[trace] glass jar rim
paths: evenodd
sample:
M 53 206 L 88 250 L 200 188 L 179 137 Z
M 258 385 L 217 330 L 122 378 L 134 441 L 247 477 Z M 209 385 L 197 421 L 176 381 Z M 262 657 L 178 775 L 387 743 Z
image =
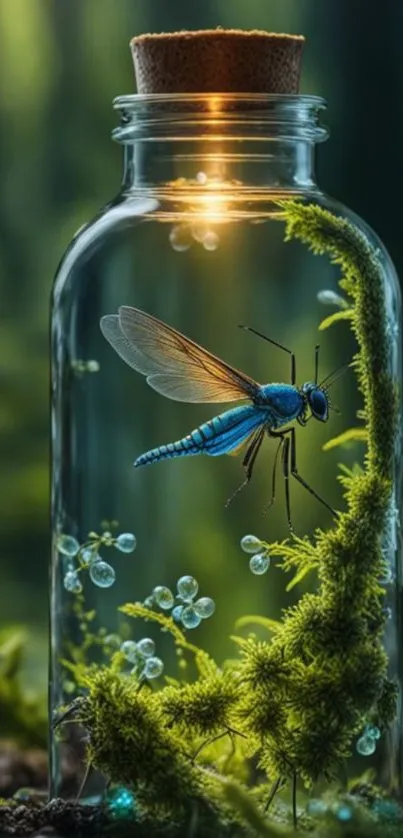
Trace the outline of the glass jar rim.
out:
M 206 132 L 212 138 L 264 139 L 276 139 L 303 140 L 313 142 L 320 142 L 328 138 L 328 129 L 319 124 L 319 115 L 326 107 L 326 101 L 320 96 L 303 94 L 227 93 L 158 93 L 154 94 L 133 94 L 116 97 L 112 106 L 121 113 L 121 125 L 113 131 L 112 138 L 122 143 L 167 139 L 197 139 L 197 132 Z

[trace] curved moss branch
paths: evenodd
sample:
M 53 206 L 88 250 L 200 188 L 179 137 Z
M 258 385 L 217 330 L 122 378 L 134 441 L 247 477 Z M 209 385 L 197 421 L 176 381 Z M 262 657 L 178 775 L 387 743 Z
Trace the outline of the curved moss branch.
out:
M 348 222 L 315 205 L 283 201 L 287 240 L 297 238 L 317 254 L 327 254 L 342 270 L 341 286 L 348 295 L 352 310 L 351 323 L 358 345 L 354 366 L 367 420 L 367 450 L 363 472 L 345 479 L 347 509 L 336 519 L 334 529 L 317 534 L 312 549 L 312 564 L 316 564 L 319 580 L 318 593 L 305 595 L 286 613 L 281 630 L 277 631 L 271 643 L 263 644 L 249 643 L 245 651 L 241 675 L 250 687 L 256 712 L 247 713 L 251 696 L 247 691 L 244 698 L 244 715 L 252 733 L 260 734 L 263 748 L 262 764 L 271 776 L 291 776 L 294 770 L 310 784 L 320 776 L 332 775 L 350 752 L 352 739 L 370 716 L 384 727 L 392 720 L 395 710 L 396 686 L 387 680 L 387 658 L 381 641 L 386 619 L 382 608 L 383 592 L 378 581 L 384 568 L 380 540 L 387 525 L 393 485 L 393 452 L 397 413 L 397 399 L 389 367 L 382 269 L 365 236 Z M 277 720 L 275 727 L 265 727 L 263 705 L 270 721 L 272 710 Z M 299 544 L 294 542 L 295 564 L 299 562 Z M 287 708 L 279 725 L 278 707 Z

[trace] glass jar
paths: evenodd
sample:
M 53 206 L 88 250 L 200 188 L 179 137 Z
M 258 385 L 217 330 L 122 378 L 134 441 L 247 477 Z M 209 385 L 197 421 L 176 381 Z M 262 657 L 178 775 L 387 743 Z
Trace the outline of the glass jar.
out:
M 400 794 L 402 777 L 400 484 L 400 315 L 398 285 L 391 261 L 376 235 L 352 212 L 322 193 L 315 180 L 315 145 L 328 136 L 318 119 L 325 102 L 311 95 L 166 95 L 118 97 L 121 123 L 113 135 L 125 147 L 123 190 L 71 243 L 58 270 L 53 293 L 52 338 L 53 432 L 51 682 L 53 794 L 100 800 L 160 828 L 164 819 L 199 830 L 209 823 L 215 835 L 241 834 L 253 808 L 257 820 L 340 819 L 396 817 L 394 798 Z

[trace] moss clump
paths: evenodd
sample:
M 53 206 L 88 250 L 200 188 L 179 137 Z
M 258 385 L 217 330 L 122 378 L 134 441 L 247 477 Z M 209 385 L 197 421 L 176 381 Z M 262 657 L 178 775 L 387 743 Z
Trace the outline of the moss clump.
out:
M 271 641 L 236 638 L 241 652 L 238 660 L 226 663 L 223 670 L 203 651 L 189 643 L 174 621 L 139 604 L 128 604 L 121 609 L 128 617 L 153 619 L 171 633 L 178 648 L 194 655 L 199 678 L 193 683 L 169 685 L 154 693 L 119 674 L 118 655 L 110 668 L 88 674 L 88 693 L 79 711 L 90 734 L 88 760 L 113 781 L 133 788 L 142 813 L 166 811 L 179 820 L 197 810 L 200 829 L 208 823 L 216 834 L 225 835 L 230 822 L 235 834 L 277 835 L 277 826 L 268 822 L 265 811 L 278 789 L 291 780 L 293 791 L 292 813 L 295 826 L 297 816 L 296 783 L 300 778 L 308 788 L 317 780 L 335 781 L 352 749 L 352 740 L 370 720 L 384 729 L 395 717 L 397 688 L 387 677 L 388 660 L 381 641 L 386 620 L 383 608 L 383 590 L 379 582 L 385 569 L 380 540 L 391 524 L 394 442 L 398 403 L 389 368 L 382 268 L 363 233 L 344 220 L 315 205 L 288 201 L 281 204 L 287 239 L 298 238 L 316 253 L 326 253 L 342 270 L 341 286 L 348 298 L 348 319 L 359 347 L 354 362 L 366 423 L 364 469 L 342 475 L 346 507 L 327 532 L 317 531 L 312 539 L 294 537 L 284 545 L 265 545 L 270 555 L 284 554 L 283 569 L 295 571 L 294 583 L 313 570 L 319 579 L 316 594 L 304 594 L 277 624 L 265 617 L 243 617 L 238 623 L 258 622 L 272 631 Z M 350 835 L 377 835 L 379 816 L 364 816 L 360 808 Z M 275 783 L 271 794 L 264 782 L 247 795 L 245 784 L 252 773 Z M 339 835 L 340 826 L 331 814 L 325 825 L 329 835 Z M 308 828 L 317 835 L 315 820 L 309 819 Z M 278 810 L 273 807 L 274 820 L 282 821 Z

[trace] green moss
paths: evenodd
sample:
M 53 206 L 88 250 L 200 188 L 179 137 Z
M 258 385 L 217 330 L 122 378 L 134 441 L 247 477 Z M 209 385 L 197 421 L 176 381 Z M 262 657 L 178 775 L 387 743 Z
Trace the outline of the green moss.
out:
M 79 714 L 89 732 L 88 759 L 112 781 L 133 788 L 141 811 L 158 815 L 162 808 L 178 819 L 196 810 L 200 835 L 205 827 L 216 835 L 235 834 L 292 835 L 278 830 L 279 815 L 274 804 L 271 824 L 265 814 L 265 804 L 274 799 L 275 792 L 290 780 L 294 791 L 293 806 L 286 809 L 285 821 L 296 820 L 296 779 L 309 787 L 318 780 L 336 782 L 351 751 L 354 738 L 370 720 L 386 729 L 396 714 L 397 687 L 387 677 L 388 661 L 382 642 L 384 627 L 383 590 L 378 581 L 385 570 L 380 539 L 388 524 L 392 494 L 394 440 L 397 420 L 397 399 L 389 369 L 382 269 L 365 236 L 348 222 L 312 204 L 284 201 L 281 206 L 287 239 L 299 239 L 315 253 L 326 254 L 342 271 L 340 284 L 348 299 L 348 320 L 357 340 L 357 353 L 353 363 L 367 426 L 358 436 L 367 445 L 363 468 L 341 474 L 346 506 L 327 532 L 317 531 L 312 538 L 292 538 L 285 543 L 265 545 L 269 554 L 278 557 L 285 571 L 294 570 L 293 586 L 309 572 L 317 573 L 317 593 L 307 593 L 276 622 L 263 615 L 240 617 L 237 629 L 255 622 L 271 632 L 268 641 L 234 638 L 241 654 L 220 669 L 210 656 L 190 643 L 172 619 L 134 602 L 120 608 L 127 617 L 157 621 L 181 652 L 193 655 L 199 677 L 192 683 L 171 683 L 155 692 L 120 674 L 121 658 L 116 654 L 110 667 L 87 673 L 88 695 L 81 702 Z M 355 814 L 349 835 L 376 836 L 378 815 L 366 814 L 362 801 L 353 800 Z M 265 781 L 248 792 L 246 786 L 252 772 L 265 772 L 268 781 L 276 784 L 270 796 Z M 325 822 L 328 835 L 340 835 L 340 826 L 331 813 Z M 308 817 L 307 828 L 318 835 L 316 822 Z M 383 834 L 394 834 L 394 827 L 385 827 Z

